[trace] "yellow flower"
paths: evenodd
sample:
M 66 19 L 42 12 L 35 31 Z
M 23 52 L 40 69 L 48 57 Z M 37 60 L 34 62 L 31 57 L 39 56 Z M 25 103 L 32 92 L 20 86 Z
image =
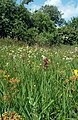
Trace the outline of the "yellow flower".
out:
M 6 74 L 5 77 L 7 79 L 11 76 L 8 74 Z
M 73 70 L 74 73 L 77 78 L 78 76 L 78 70 Z

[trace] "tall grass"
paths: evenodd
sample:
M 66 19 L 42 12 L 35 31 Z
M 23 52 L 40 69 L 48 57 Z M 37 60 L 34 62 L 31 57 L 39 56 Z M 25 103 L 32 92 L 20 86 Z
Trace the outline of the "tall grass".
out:
M 75 52 L 75 46 L 65 46 L 61 47 L 45 48 L 41 48 L 36 46 L 32 47 L 27 47 L 29 46 L 10 44 L 12 45 L 1 45 L 0 48 L 0 113 L 1 115 L 6 112 L 11 112 L 15 111 L 16 112 L 20 115 L 22 116 L 22 120 L 77 120 L 78 118 L 78 80 L 75 76 L 73 72 L 74 69 L 78 69 L 78 59 L 77 52 Z M 43 62 L 42 55 L 44 55 L 47 57 L 49 61 L 48 66 L 46 70 L 43 68 Z

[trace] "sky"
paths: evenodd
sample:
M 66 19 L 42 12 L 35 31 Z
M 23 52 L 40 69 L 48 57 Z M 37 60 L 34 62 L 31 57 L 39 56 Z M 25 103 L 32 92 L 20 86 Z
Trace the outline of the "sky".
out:
M 32 2 L 25 6 L 30 10 L 33 11 L 37 10 L 42 6 L 48 5 L 52 5 L 57 6 L 58 10 L 62 12 L 60 13 L 63 13 L 62 18 L 63 18 L 67 21 L 72 19 L 70 18 L 77 17 L 78 17 L 78 0 L 34 0 L 34 2 Z M 20 0 L 17 0 L 17 2 L 18 4 Z

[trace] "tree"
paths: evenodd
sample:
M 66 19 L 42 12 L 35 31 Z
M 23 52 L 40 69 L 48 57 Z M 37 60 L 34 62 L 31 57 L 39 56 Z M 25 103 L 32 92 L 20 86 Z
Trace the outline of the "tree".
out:
M 31 20 L 30 16 L 31 18 L 31 13 L 24 7 L 25 6 L 21 4 L 19 5 L 18 6 L 14 0 L 1 0 L 0 5 L 0 37 L 8 37 L 8 36 L 13 38 L 16 37 L 19 39 L 24 39 L 25 37 L 25 33 L 27 30 L 27 29 L 31 27 Z
M 30 4 L 28 3 L 33 2 L 33 0 L 22 0 L 21 4 L 23 5 L 26 4 Z
M 70 19 L 72 20 L 68 22 L 68 25 L 72 27 L 73 29 L 78 30 L 78 17 L 72 19 Z
M 48 15 L 49 15 L 50 19 L 56 23 L 54 24 L 61 26 L 59 25 L 63 25 L 65 21 L 62 17 L 62 13 L 60 12 L 56 6 L 52 6 L 51 4 L 51 6 L 47 5 L 43 6 L 40 8 L 40 11 L 42 11 Z
M 14 0 L 3 0 L 5 1 L 1 0 L 0 3 L 0 36 L 3 37 L 7 37 L 10 33 L 12 30 L 13 25 L 15 17 L 15 16 L 17 9 L 16 4 Z
M 78 43 L 78 30 L 74 30 L 73 27 L 72 27 L 68 25 L 66 26 L 64 26 L 60 28 L 58 28 L 58 31 L 60 42 L 64 44 L 68 44 L 72 45 Z
M 51 21 L 49 16 L 46 14 L 40 11 L 38 11 L 34 13 L 33 16 L 34 27 L 36 27 L 38 29 L 39 33 L 44 32 L 44 31 L 47 32 L 53 32 L 55 30 L 55 26 L 53 21 Z
M 26 8 L 22 5 L 20 5 L 16 8 L 18 9 L 17 12 L 17 19 L 23 22 L 24 23 L 24 27 L 29 27 L 27 28 L 31 27 L 31 21 L 32 23 L 31 18 L 31 13 L 26 9 L 28 8 Z

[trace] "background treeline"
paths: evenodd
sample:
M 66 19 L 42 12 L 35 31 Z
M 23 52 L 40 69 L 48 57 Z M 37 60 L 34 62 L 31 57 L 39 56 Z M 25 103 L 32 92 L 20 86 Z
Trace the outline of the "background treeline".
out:
M 27 9 L 24 5 L 29 3 L 30 2 L 34 0 L 23 0 L 19 5 L 15 3 L 17 2 L 13 0 L 0 0 L 0 38 L 9 38 L 25 41 L 27 44 L 32 45 L 32 44 L 47 45 L 60 44 L 60 43 L 64 44 L 68 44 L 72 45 L 74 44 L 78 44 L 78 17 L 70 19 L 72 20 L 67 22 L 62 18 L 62 13 L 60 12 L 56 6 L 49 6 L 47 5 L 43 6 L 38 10 L 32 13 Z

